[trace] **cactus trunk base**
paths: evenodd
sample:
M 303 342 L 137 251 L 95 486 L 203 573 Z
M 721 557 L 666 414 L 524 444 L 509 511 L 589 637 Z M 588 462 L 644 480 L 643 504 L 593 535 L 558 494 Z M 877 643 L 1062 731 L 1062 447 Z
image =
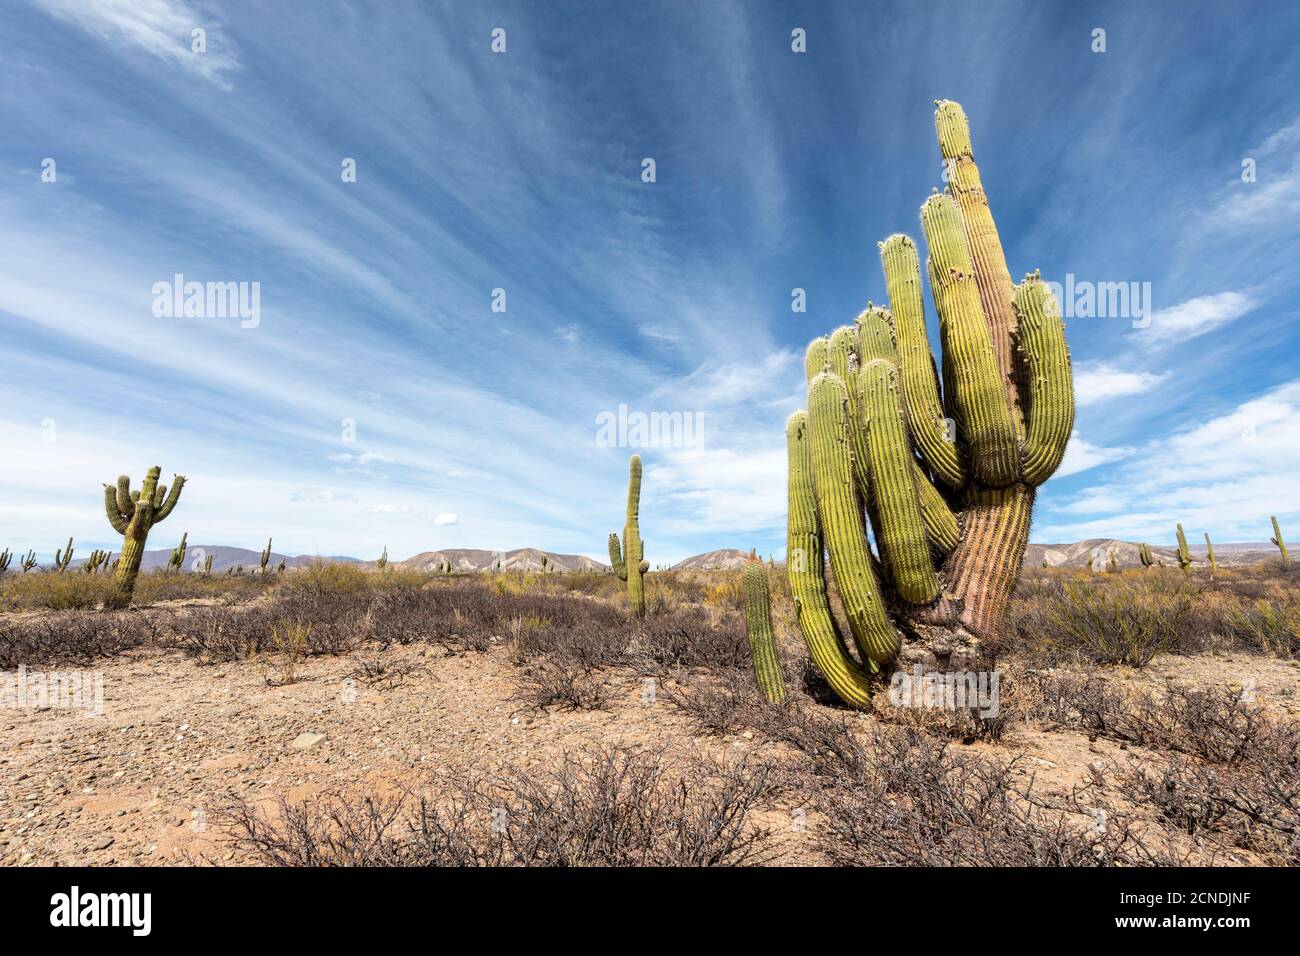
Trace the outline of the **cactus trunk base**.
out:
M 113 587 L 105 601 L 105 609 L 118 609 L 128 607 L 131 603 L 145 548 L 145 539 L 128 536 L 124 540 L 121 554 L 119 558 Z

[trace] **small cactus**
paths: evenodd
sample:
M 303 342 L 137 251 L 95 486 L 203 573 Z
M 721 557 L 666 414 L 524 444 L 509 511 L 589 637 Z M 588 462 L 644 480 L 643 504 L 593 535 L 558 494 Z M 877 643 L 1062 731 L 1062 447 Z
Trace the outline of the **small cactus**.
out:
M 131 492 L 129 476 L 123 475 L 119 477 L 115 486 L 105 484 L 104 489 L 106 515 L 112 527 L 125 538 L 117 564 L 114 588 L 105 603 L 105 608 L 119 608 L 128 606 L 131 601 L 149 533 L 153 526 L 167 518 L 176 506 L 186 480 L 183 476 L 176 475 L 169 490 L 159 485 L 160 468 L 154 465 L 148 472 L 140 490 Z
M 185 532 L 178 546 L 174 548 L 169 558 L 168 569 L 171 572 L 177 572 L 181 571 L 187 548 L 187 532 Z
M 34 550 L 30 550 L 20 561 L 20 566 L 24 574 L 29 572 L 38 565 Z
M 1139 558 L 1141 563 L 1144 567 L 1149 568 L 1155 563 L 1149 545 L 1143 542 L 1139 547 Z
M 1207 531 L 1204 535 L 1207 548 L 1207 556 L 1211 571 L 1211 578 L 1217 571 L 1217 564 L 1213 546 L 1210 535 Z
M 268 542 L 266 548 L 261 552 L 259 562 L 259 573 L 265 575 L 267 565 L 271 557 L 272 543 L 272 539 L 268 537 Z
M 205 558 L 203 564 L 203 574 L 210 574 L 212 569 L 214 555 L 208 554 Z
M 1119 573 L 1120 570 L 1114 549 L 1112 548 L 1107 551 L 1107 573 L 1114 574 Z
M 1274 532 L 1270 542 L 1278 548 L 1281 554 L 1281 558 L 1284 565 L 1289 564 L 1289 553 L 1277 520 L 1275 516 L 1271 516 L 1272 527 Z
M 0 554 L 0 574 L 5 573 L 8 569 L 12 559 L 12 552 L 6 547 Z
M 94 549 L 91 553 L 89 557 L 82 567 L 83 571 L 88 574 L 94 574 L 107 567 L 111 556 L 110 552 L 98 549 Z
M 745 563 L 742 576 L 746 613 L 747 631 L 756 681 L 766 699 L 774 703 L 782 703 L 785 698 L 784 683 L 777 653 L 770 610 L 769 590 L 767 572 L 762 562 L 755 558 Z
M 1177 548 L 1178 560 L 1181 568 L 1185 573 L 1189 573 L 1192 568 L 1192 560 L 1181 522 L 1176 526 Z
M 282 558 L 278 565 L 277 570 L 277 575 L 283 575 L 286 569 L 286 561 Z
M 70 537 L 65 548 L 60 550 L 56 550 L 53 568 L 61 573 L 67 570 L 71 562 L 74 550 L 73 545 L 73 538 Z
M 548 570 L 548 558 L 544 553 L 540 560 L 541 569 L 541 573 L 545 574 Z
M 1091 573 L 1095 571 L 1095 557 L 1093 553 L 1089 552 L 1087 559 L 1087 567 L 1089 572 Z
M 617 533 L 611 533 L 609 537 L 609 552 L 612 566 L 620 579 L 626 581 L 630 606 L 635 615 L 645 616 L 644 575 L 650 569 L 645 557 L 645 547 L 639 531 L 639 504 L 642 474 L 642 461 L 639 455 L 633 454 L 629 463 L 629 482 L 625 524 L 621 549 Z
M 379 570 L 385 569 L 389 561 L 388 554 L 388 550 L 385 544 L 382 554 L 381 554 L 376 563 Z

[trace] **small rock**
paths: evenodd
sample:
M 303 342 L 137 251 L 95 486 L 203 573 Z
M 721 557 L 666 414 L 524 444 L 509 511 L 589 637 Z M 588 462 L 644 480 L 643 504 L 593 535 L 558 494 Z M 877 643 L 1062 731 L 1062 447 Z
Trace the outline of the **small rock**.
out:
M 317 746 L 326 740 L 326 736 L 322 734 L 305 732 L 294 739 L 291 745 L 294 749 L 303 750 L 309 750 Z
M 92 845 L 92 849 L 97 850 L 103 850 L 108 848 L 115 842 L 115 838 L 112 836 L 103 836 Z

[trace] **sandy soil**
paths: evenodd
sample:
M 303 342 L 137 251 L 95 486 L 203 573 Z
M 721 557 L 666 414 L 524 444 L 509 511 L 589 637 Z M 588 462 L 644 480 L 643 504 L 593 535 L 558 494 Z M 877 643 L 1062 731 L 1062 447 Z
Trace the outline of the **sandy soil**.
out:
M 513 699 L 517 673 L 503 647 L 462 657 L 447 656 L 438 648 L 412 646 L 384 651 L 385 662 L 409 665 L 412 673 L 388 685 L 349 677 L 372 650 L 349 656 L 305 661 L 296 683 L 269 687 L 261 668 L 250 663 L 203 665 L 179 653 L 147 650 L 102 663 L 104 706 L 99 716 L 63 709 L 0 710 L 0 865 L 33 864 L 153 865 L 198 860 L 246 864 L 227 841 L 214 812 L 234 795 L 269 803 L 281 793 L 296 801 L 332 789 L 371 790 L 420 781 L 431 770 L 452 766 L 490 772 L 510 766 L 546 771 L 563 754 L 593 745 L 665 747 L 669 754 L 746 752 L 771 747 L 749 733 L 720 738 L 694 736 L 686 719 L 661 695 L 652 698 L 637 675 L 612 673 L 621 688 L 606 713 L 530 712 Z M 1144 672 L 1115 672 L 1118 679 L 1156 684 L 1169 680 L 1188 685 L 1237 684 L 1253 687 L 1261 703 L 1300 715 L 1300 670 L 1294 663 L 1249 656 L 1161 657 Z M 1022 770 L 1048 789 L 1066 790 L 1086 777 L 1090 763 L 1124 757 L 1118 744 L 1068 733 L 1046 733 L 1022 727 L 1013 729 L 1001 743 L 978 748 L 1007 756 L 1023 751 Z M 763 817 L 775 832 L 780 863 L 817 863 L 808 842 L 788 825 L 789 808 L 776 807 Z M 324 734 L 325 740 L 303 750 L 294 743 L 303 734 Z

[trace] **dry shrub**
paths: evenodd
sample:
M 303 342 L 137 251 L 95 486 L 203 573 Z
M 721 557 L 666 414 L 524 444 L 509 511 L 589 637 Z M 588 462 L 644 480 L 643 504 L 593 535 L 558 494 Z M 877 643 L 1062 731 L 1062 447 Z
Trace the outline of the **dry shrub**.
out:
M 112 587 L 113 579 L 110 574 L 87 574 L 75 569 L 67 572 L 41 571 L 24 574 L 6 574 L 0 581 L 0 606 L 9 609 L 35 609 L 70 610 L 95 608 L 106 598 Z
M 295 806 L 282 800 L 275 816 L 264 814 L 245 801 L 235 802 L 226 812 L 235 843 L 268 864 L 287 866 L 710 866 L 761 863 L 767 859 L 770 832 L 753 822 L 753 810 L 779 790 L 779 775 L 770 764 L 747 762 L 673 764 L 659 752 L 599 749 L 565 757 L 557 769 L 538 778 L 516 768 L 488 781 L 453 772 L 440 777 L 432 790 L 389 798 L 330 796 Z
M 1050 660 L 1086 659 L 1096 663 L 1120 663 L 1135 667 L 1145 666 L 1158 652 L 1176 649 L 1187 637 L 1187 631 L 1193 619 L 1193 590 L 1190 585 L 1142 576 L 1118 576 L 1101 583 L 1056 580 L 1012 606 L 1006 630 L 1013 648 L 1023 651 L 1031 659 L 1044 657 Z M 1004 644 L 994 649 L 1002 655 L 1012 648 Z
M 97 659 L 112 657 L 134 648 L 165 645 L 169 628 L 169 616 L 159 613 L 111 613 L 66 611 L 37 616 L 0 620 L 0 669 L 13 669 L 20 665 L 31 667 L 55 664 L 85 664 Z

